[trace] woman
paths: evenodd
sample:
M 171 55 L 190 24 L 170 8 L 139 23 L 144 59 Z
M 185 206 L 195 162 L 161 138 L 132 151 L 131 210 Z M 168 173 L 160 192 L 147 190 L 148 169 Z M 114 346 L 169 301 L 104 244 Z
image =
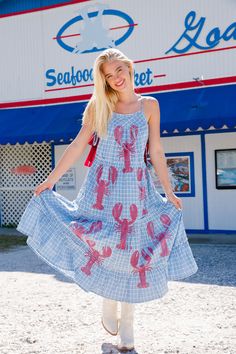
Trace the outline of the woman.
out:
M 134 304 L 161 298 L 168 290 L 167 281 L 185 278 L 195 273 L 198 268 L 191 251 L 184 228 L 182 210 L 182 200 L 173 193 L 168 174 L 165 156 L 160 139 L 160 114 L 158 101 L 151 97 L 143 97 L 135 93 L 133 62 L 117 49 L 107 49 L 98 56 L 94 64 L 94 92 L 84 112 L 82 128 L 75 139 L 68 147 L 55 168 L 44 182 L 35 188 L 35 193 L 21 219 L 18 230 L 28 235 L 27 244 L 47 263 L 75 281 L 84 291 L 91 291 L 103 297 L 102 318 L 103 327 L 112 335 L 119 335 L 118 348 L 123 352 L 134 348 L 133 319 L 134 315 Z M 57 193 L 51 190 L 60 177 L 80 158 L 91 136 L 95 131 L 100 139 L 94 161 L 75 200 L 71 202 Z M 148 140 L 150 159 L 163 187 L 166 198 L 162 197 L 156 190 L 144 160 L 144 152 Z M 118 301 L 121 306 L 121 316 L 118 320 L 117 311 Z

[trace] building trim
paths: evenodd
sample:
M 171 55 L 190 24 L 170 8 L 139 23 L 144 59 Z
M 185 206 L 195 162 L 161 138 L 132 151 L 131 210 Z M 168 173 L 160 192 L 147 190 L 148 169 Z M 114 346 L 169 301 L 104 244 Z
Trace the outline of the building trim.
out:
M 200 89 L 215 86 L 227 86 L 230 84 L 236 84 L 236 76 L 231 76 L 229 77 L 224 77 L 214 78 L 206 80 L 202 80 L 204 86 L 200 85 L 197 81 L 182 82 L 163 85 L 143 87 L 144 88 L 136 88 L 137 93 L 147 93 L 158 94 L 169 91 L 174 91 L 178 92 L 182 90 L 195 89 Z M 15 101 L 13 102 L 6 102 L 0 103 L 0 109 L 17 108 L 22 108 L 32 106 L 37 106 L 59 104 L 68 103 L 73 102 L 86 101 L 91 98 L 92 94 L 84 94 L 80 95 L 64 97 L 59 97 L 44 99 Z
M 0 18 L 3 18 L 15 16 L 32 13 L 40 11 L 43 11 L 61 7 L 66 6 L 78 4 L 83 2 L 87 2 L 92 0 L 72 0 L 74 1 L 64 2 L 57 4 L 45 6 L 38 7 L 30 9 L 19 11 L 14 12 L 10 12 L 6 14 L 2 14 L 1 13 Z M 10 7 L 10 4 L 9 5 Z

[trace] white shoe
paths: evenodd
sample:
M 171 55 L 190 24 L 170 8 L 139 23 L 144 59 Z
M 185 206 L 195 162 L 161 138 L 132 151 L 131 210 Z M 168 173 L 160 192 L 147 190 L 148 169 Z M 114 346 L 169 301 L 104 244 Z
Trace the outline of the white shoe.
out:
M 126 352 L 134 349 L 134 331 L 133 327 L 134 313 L 134 304 L 129 303 L 121 302 L 121 314 L 119 331 L 120 339 L 117 346 L 120 351 L 122 352 Z
M 114 336 L 118 334 L 118 328 L 119 322 L 117 314 L 117 308 L 118 302 L 114 300 L 105 298 L 103 298 L 102 311 L 102 317 L 101 321 L 104 328 L 109 334 L 114 335 Z

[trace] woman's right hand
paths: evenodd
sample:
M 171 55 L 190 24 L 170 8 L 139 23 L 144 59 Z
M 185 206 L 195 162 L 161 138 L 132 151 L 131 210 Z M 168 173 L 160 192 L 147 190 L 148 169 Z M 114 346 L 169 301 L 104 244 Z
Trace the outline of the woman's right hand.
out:
M 47 189 L 50 189 L 50 191 L 53 187 L 55 183 L 51 182 L 51 181 L 46 179 L 46 180 L 37 186 L 34 191 L 34 196 L 37 196 L 42 192 Z

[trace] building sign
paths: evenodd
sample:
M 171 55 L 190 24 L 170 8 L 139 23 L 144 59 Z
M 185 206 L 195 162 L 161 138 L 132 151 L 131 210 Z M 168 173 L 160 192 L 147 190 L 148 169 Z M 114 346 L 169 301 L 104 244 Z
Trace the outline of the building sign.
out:
M 11 173 L 15 175 L 29 175 L 33 174 L 37 172 L 37 170 L 34 166 L 28 165 L 20 165 L 18 166 L 17 166 L 11 169 Z
M 109 0 L 105 2 L 86 1 L 20 15 L 3 18 L 1 22 L 0 34 L 2 55 L 0 59 L 0 75 L 1 79 L 0 92 L 1 102 L 0 107 L 7 108 L 7 103 L 23 106 L 22 102 L 26 102 L 26 105 L 58 103 L 78 101 L 87 101 L 93 91 L 93 63 L 98 54 L 106 48 L 118 48 L 135 62 L 135 86 L 143 93 L 151 93 L 201 87 L 206 84 L 229 84 L 235 77 L 235 68 L 236 24 L 235 19 L 236 3 L 216 0 L 183 1 L 180 6 L 173 6 L 173 0 L 160 1 L 149 0 L 148 4 L 142 0 Z M 11 33 L 11 42 L 9 39 L 6 33 Z M 17 56 L 17 65 L 14 63 Z
M 135 24 L 132 18 L 126 13 L 116 9 L 110 9 L 104 4 L 99 4 L 93 5 L 87 5 L 76 11 L 79 16 L 74 17 L 65 23 L 60 29 L 55 39 L 56 39 L 59 45 L 64 49 L 75 54 L 81 54 L 101 51 L 108 48 L 118 46 L 130 37 L 134 29 Z M 117 37 L 115 28 L 109 28 L 109 21 L 105 20 L 110 17 L 115 17 L 122 21 L 122 27 L 126 31 Z M 95 12 L 90 10 L 95 8 Z
M 70 168 L 60 179 L 56 184 L 56 189 L 57 191 L 74 190 L 76 189 L 76 168 L 72 167 L 74 168 Z
M 175 43 L 165 54 L 169 54 L 170 52 L 181 53 L 187 53 L 190 49 L 195 48 L 199 50 L 208 50 L 216 47 L 222 42 L 227 42 L 231 40 L 236 40 L 236 22 L 234 21 L 227 26 L 225 30 L 217 26 L 212 28 L 205 33 L 205 27 L 207 27 L 207 18 L 202 16 L 198 19 L 196 11 L 190 11 L 186 16 L 184 22 L 184 31 Z

